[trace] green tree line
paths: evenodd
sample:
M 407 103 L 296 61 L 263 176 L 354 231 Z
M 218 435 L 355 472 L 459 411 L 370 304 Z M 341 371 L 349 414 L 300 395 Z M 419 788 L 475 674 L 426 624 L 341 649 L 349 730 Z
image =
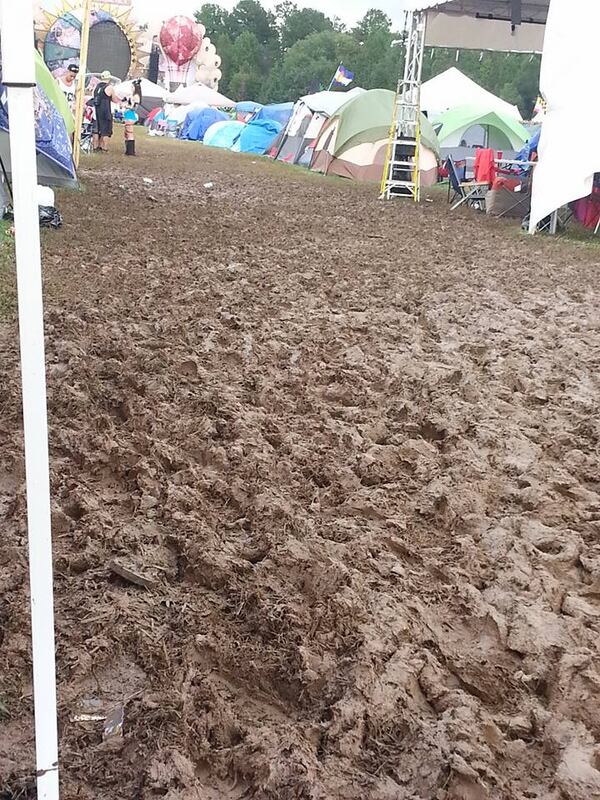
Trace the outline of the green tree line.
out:
M 380 10 L 371 8 L 353 28 L 347 28 L 337 16 L 330 17 L 313 8 L 300 8 L 291 0 L 280 2 L 273 11 L 264 8 L 258 0 L 240 0 L 231 12 L 215 3 L 203 4 L 195 14 L 197 21 L 202 22 L 222 59 L 220 91 L 237 99 L 264 102 L 283 102 L 297 99 L 300 95 L 327 87 L 340 61 L 355 74 L 355 85 L 368 89 L 379 88 L 395 89 L 403 60 L 402 34 L 393 30 L 390 18 Z M 519 107 L 525 119 L 530 117 L 538 92 L 540 58 L 520 54 L 486 53 L 427 48 L 423 65 L 423 81 L 454 65 L 488 90 Z

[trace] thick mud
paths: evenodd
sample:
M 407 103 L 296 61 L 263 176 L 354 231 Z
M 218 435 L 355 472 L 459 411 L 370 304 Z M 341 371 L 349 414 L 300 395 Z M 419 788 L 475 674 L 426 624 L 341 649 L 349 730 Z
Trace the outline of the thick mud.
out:
M 467 212 L 450 214 L 442 198 L 420 205 L 379 203 L 373 190 L 189 144 L 144 140 L 137 159 L 89 157 L 81 193 L 61 194 L 64 229 L 44 235 L 44 246 L 62 785 L 64 800 L 242 800 L 592 800 L 600 797 L 600 484 L 598 476 L 600 340 L 598 249 L 519 235 L 515 227 Z M 35 797 L 25 507 L 16 322 L 8 316 L 0 325 L 0 798 Z M 123 736 L 103 737 L 105 716 L 124 706 Z

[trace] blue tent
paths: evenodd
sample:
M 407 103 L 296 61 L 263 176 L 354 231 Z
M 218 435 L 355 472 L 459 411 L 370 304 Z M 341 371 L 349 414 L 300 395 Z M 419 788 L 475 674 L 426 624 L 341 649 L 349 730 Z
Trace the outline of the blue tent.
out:
M 254 113 L 258 111 L 263 108 L 262 104 L 252 101 L 242 101 L 235 104 L 236 112 L 244 114 Z
M 191 109 L 186 116 L 178 138 L 196 141 L 203 141 L 206 132 L 215 122 L 222 121 L 229 119 L 227 114 L 216 109 L 211 108 Z
M 241 133 L 238 140 L 239 150 L 243 152 L 262 154 L 266 152 L 274 140 L 282 130 L 283 125 L 277 122 L 270 120 L 262 120 L 254 118 L 249 122 Z
M 264 106 L 258 110 L 252 120 L 269 120 L 279 123 L 282 127 L 286 125 L 291 116 L 293 111 L 294 103 L 290 102 L 289 103 L 273 104 Z
M 204 145 L 227 149 L 231 149 L 241 134 L 245 127 L 245 123 L 231 120 L 215 122 L 206 132 L 204 139 Z
M 541 125 L 538 130 L 534 132 L 531 138 L 519 152 L 515 156 L 516 161 L 530 161 L 532 153 L 538 149 L 541 132 Z

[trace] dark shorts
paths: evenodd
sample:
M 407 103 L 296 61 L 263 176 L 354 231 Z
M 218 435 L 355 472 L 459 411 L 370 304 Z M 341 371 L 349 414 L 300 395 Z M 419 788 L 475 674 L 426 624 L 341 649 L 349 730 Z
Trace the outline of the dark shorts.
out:
M 113 121 L 112 117 L 101 117 L 96 119 L 94 122 L 93 132 L 98 135 L 104 137 L 111 137 L 113 133 Z

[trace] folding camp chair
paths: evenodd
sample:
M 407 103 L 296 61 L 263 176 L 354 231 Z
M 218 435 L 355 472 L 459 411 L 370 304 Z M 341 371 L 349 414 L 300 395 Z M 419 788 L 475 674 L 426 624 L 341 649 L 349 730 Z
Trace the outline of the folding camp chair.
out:
M 475 181 L 467 182 L 460 182 L 455 163 L 449 155 L 446 164 L 450 185 L 454 193 L 450 203 L 457 197 L 460 199 L 451 206 L 451 210 L 454 210 L 464 203 L 483 210 L 485 207 L 485 197 L 490 185 L 486 182 L 479 182 Z

